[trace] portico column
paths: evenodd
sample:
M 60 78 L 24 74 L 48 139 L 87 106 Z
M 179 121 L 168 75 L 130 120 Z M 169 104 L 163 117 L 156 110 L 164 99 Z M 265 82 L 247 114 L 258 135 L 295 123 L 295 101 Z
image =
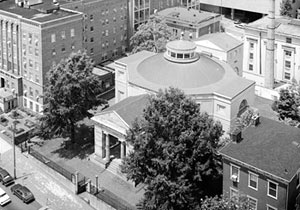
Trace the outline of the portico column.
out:
M 234 20 L 234 12 L 235 12 L 233 8 L 231 8 L 231 19 Z
M 105 146 L 106 154 L 106 159 L 105 157 L 106 161 L 110 161 L 110 147 L 109 134 L 107 133 L 105 133 L 106 143 L 106 148 Z
M 121 141 L 121 159 L 123 160 L 125 157 L 125 142 Z

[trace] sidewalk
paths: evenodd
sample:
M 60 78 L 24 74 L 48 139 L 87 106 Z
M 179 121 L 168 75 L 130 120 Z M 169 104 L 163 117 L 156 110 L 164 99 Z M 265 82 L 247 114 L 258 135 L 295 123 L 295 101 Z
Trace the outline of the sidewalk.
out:
M 51 174 L 34 160 L 30 155 L 22 154 L 16 146 L 16 158 L 17 178 L 16 182 L 22 184 L 26 186 L 32 191 L 36 198 L 39 203 L 44 206 L 48 205 L 55 210 L 91 210 L 94 208 L 91 207 L 69 189 L 66 188 L 61 182 L 63 181 L 59 175 Z M 5 144 L 5 151 L 1 155 L 1 166 L 8 170 L 11 175 L 13 175 L 13 152 L 12 147 L 9 149 L 7 149 L 7 144 L 4 139 L 0 135 L 0 147 Z

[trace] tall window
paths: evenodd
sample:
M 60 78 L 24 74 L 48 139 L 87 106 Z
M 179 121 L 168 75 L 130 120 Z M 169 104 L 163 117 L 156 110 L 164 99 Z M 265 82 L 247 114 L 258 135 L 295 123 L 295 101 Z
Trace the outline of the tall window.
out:
M 232 181 L 239 182 L 239 169 L 241 169 L 237 166 L 231 164 L 231 167 L 230 178 Z
M 276 210 L 278 209 L 274 207 L 267 204 L 267 210 Z
M 61 39 L 65 39 L 66 37 L 65 31 L 61 31 Z
M 51 34 L 51 41 L 53 44 L 56 40 L 56 35 L 55 34 Z
M 292 66 L 292 51 L 288 50 L 284 50 L 284 79 L 287 80 L 291 80 Z
M 278 184 L 269 180 L 268 183 L 268 191 L 267 195 L 273 198 L 277 199 L 277 194 Z
M 252 197 L 248 196 L 249 206 L 249 210 L 257 210 L 257 199 L 256 199 Z
M 251 172 L 249 172 L 248 186 L 253 189 L 257 190 L 258 188 L 258 175 Z
M 73 37 L 75 36 L 75 31 L 76 30 L 72 29 L 70 31 L 70 36 Z

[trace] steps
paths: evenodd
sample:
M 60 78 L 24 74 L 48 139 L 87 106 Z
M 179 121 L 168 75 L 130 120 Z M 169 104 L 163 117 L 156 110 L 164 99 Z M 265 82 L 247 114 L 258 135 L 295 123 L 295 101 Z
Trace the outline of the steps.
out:
M 108 170 L 114 174 L 120 176 L 122 175 L 121 171 L 119 166 L 120 166 L 122 161 L 120 160 L 122 159 L 113 159 L 110 163 L 107 169 Z

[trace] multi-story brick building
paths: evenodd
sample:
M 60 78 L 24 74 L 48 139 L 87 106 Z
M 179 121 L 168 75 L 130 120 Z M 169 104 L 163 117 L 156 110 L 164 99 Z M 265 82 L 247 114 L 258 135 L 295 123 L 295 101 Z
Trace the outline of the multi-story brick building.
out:
M 84 18 L 82 32 L 83 30 L 83 47 L 87 52 L 89 56 L 93 59 L 96 64 L 104 61 L 108 59 L 113 59 L 122 55 L 127 50 L 128 42 L 128 10 L 127 1 L 122 0 L 84 0 L 82 1 L 77 0 L 73 1 L 61 2 L 61 7 L 66 8 L 84 13 Z
M 220 32 L 220 25 L 221 15 L 217 14 L 198 10 L 189 8 L 179 7 L 175 7 L 171 8 L 168 8 L 161 11 L 156 14 L 161 17 L 169 27 L 172 31 L 175 36 L 183 35 L 185 38 L 189 38 L 190 35 L 194 38 L 197 38 L 203 35 L 211 33 Z
M 43 96 L 46 74 L 52 66 L 58 63 L 62 59 L 69 56 L 71 52 L 74 52 L 82 49 L 82 14 L 78 12 L 62 9 L 57 4 L 52 2 L 32 1 L 16 2 L 12 0 L 8 0 L 0 2 L 0 37 L 1 43 L 0 51 L 0 69 L 1 87 L 18 99 L 18 105 L 28 108 L 35 112 L 41 112 L 43 108 Z
M 128 25 L 129 23 L 129 37 L 131 37 L 136 29 L 138 28 L 138 26 L 146 22 L 150 16 L 150 15 L 154 14 L 154 12 L 163 10 L 164 9 L 179 6 L 183 6 L 187 8 L 200 9 L 200 0 L 128 0 L 128 4 L 129 20 Z
M 249 199 L 251 209 L 256 210 L 290 210 L 295 209 L 296 199 L 299 203 L 300 181 L 300 132 L 299 128 L 292 127 L 273 120 L 261 117 L 258 125 L 249 127 L 242 131 L 242 136 L 237 135 L 234 142 L 229 143 L 228 145 L 221 149 L 220 153 L 223 158 L 223 193 L 231 197 L 239 194 L 246 195 Z

